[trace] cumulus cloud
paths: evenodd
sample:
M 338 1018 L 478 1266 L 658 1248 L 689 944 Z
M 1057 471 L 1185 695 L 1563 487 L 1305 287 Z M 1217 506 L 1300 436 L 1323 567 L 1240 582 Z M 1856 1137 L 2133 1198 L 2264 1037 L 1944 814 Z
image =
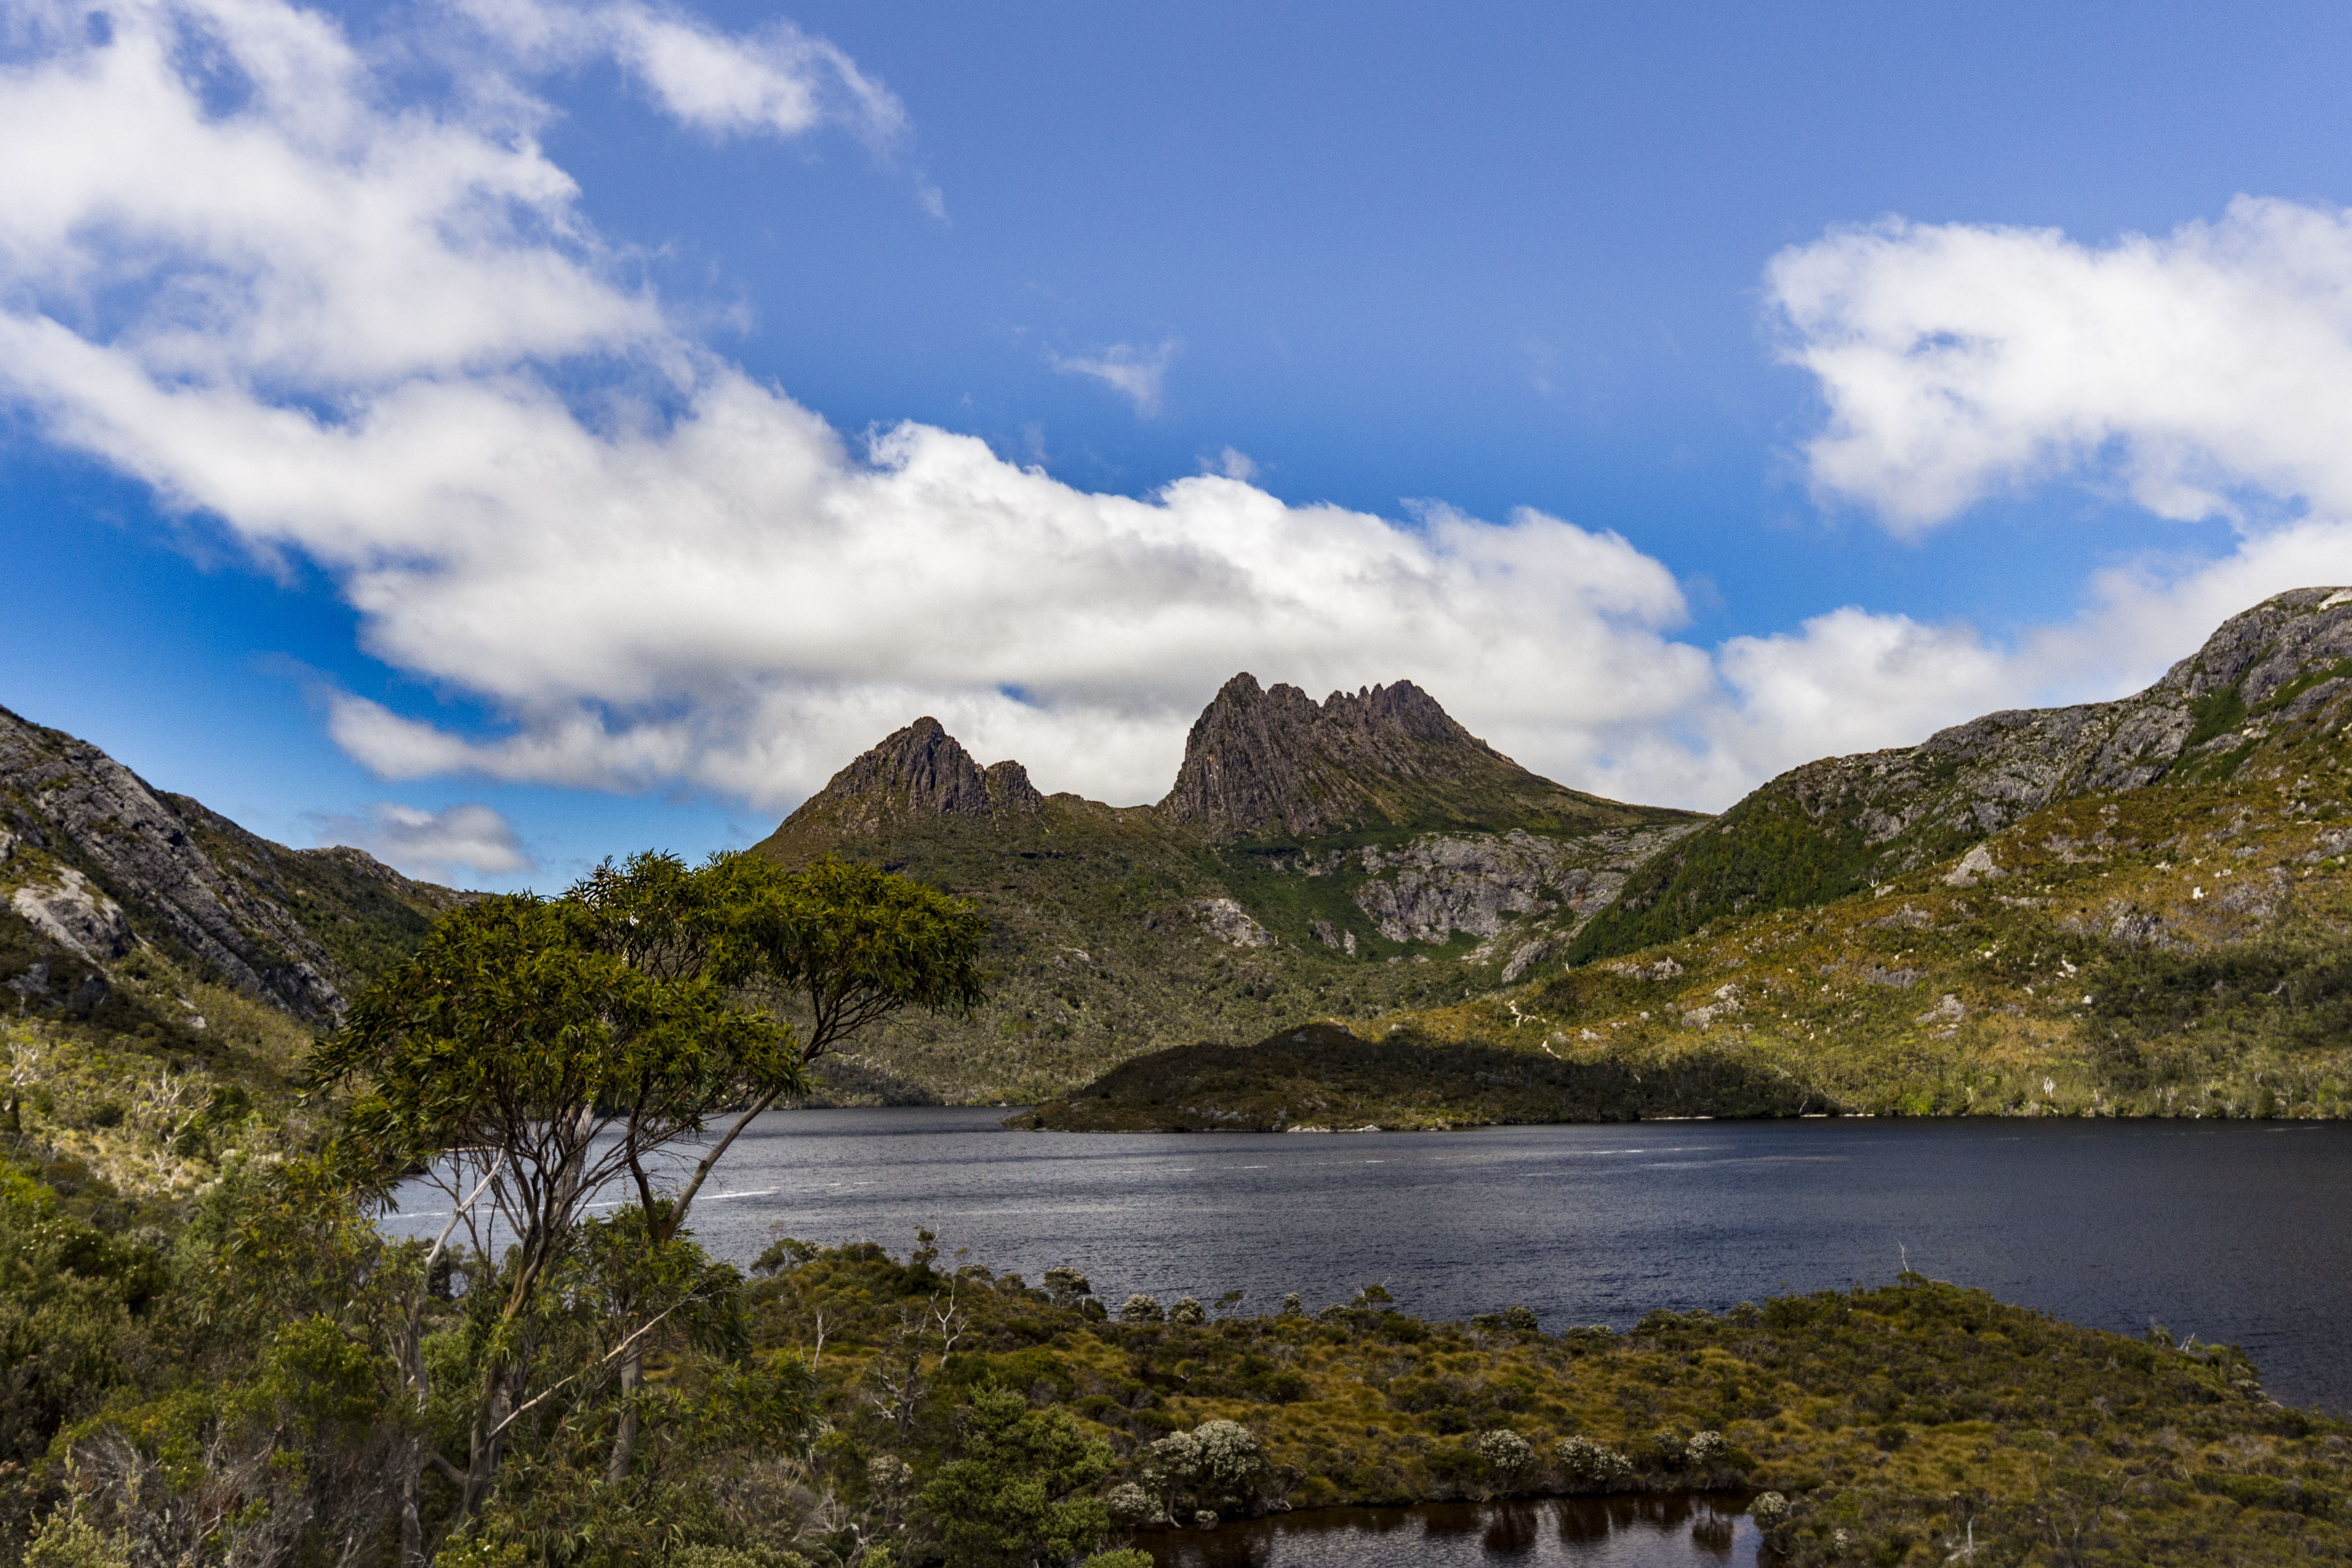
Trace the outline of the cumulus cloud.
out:
M 1788 360 L 1814 375 L 1829 420 L 1803 451 L 1816 489 L 1872 507 L 1896 534 L 1916 537 L 1991 495 L 2063 478 L 2114 490 L 2163 518 L 2227 518 L 2236 547 L 2221 559 L 2158 551 L 2093 576 L 2075 618 L 1990 640 L 1966 625 L 1931 628 L 1847 608 L 1777 637 L 1733 640 L 1720 651 L 1720 669 L 1740 703 L 1713 727 L 1720 746 L 1754 767 L 1790 754 L 1788 737 L 1819 737 L 1814 752 L 1851 748 L 1884 725 L 1905 737 L 1988 708 L 2118 695 L 2152 679 L 2226 617 L 2284 588 L 2352 581 L 2352 451 L 2341 410 L 2352 404 L 2352 215 L 2342 210 L 2241 197 L 2218 220 L 2089 246 L 2053 230 L 1899 221 L 1838 230 L 1775 256 L 1765 278 Z
M 1049 356 L 1056 371 L 1096 379 L 1130 400 L 1139 416 L 1150 418 L 1160 413 L 1167 370 L 1180 345 L 1171 338 L 1147 350 L 1121 341 L 1095 355 L 1070 358 L 1055 354 Z
M 330 22 L 268 0 L 161 0 L 121 12 L 110 43 L 68 30 L 5 79 L 0 129 L 16 155 L 0 172 L 0 381 L 62 441 L 101 456 L 260 550 L 295 552 L 329 569 L 361 613 L 365 648 L 396 667 L 482 697 L 509 722 L 494 734 L 448 732 L 349 695 L 331 704 L 332 734 L 387 778 L 457 772 L 619 789 L 690 782 L 768 805 L 789 803 L 865 744 L 921 711 L 938 712 L 984 753 L 1024 756 L 1049 781 L 1129 800 L 1157 794 L 1172 774 L 1185 720 L 1237 666 L 1326 690 L 1412 674 L 1478 722 L 1529 729 L 1542 767 L 1571 768 L 1707 687 L 1706 655 L 1669 639 L 1686 612 L 1670 572 L 1619 538 L 1527 511 L 1491 525 L 1433 507 L 1409 521 L 1282 501 L 1242 480 L 1203 474 L 1142 498 L 1087 494 L 1000 459 L 977 440 L 912 423 L 851 444 L 791 399 L 710 354 L 604 267 L 568 178 L 527 141 L 446 111 L 379 110 L 365 68 Z M 179 44 L 197 32 L 254 84 L 235 110 L 209 106 Z M 1114 384 L 1147 403 L 1173 344 L 1103 355 Z M 627 396 L 586 401 L 556 384 L 584 363 Z M 111 290 L 103 316 L 80 308 L 102 286 Z
M 2136 502 L 2168 518 L 2224 516 L 2247 524 L 2294 502 L 2327 515 L 2352 514 L 2352 452 L 2341 412 L 2352 398 L 2352 214 L 2282 201 L 2239 198 L 2218 222 L 2188 223 L 2162 238 L 2134 235 L 2095 247 L 2052 230 L 1900 222 L 1836 231 L 1773 258 L 1766 293 L 1787 331 L 1786 357 L 1816 376 L 1830 422 L 1804 450 L 1816 486 L 1874 507 L 1896 532 L 1917 534 L 1994 492 L 2068 474 L 2117 482 Z
M 349 845 L 363 850 L 408 874 L 456 881 L 463 871 L 495 876 L 537 869 L 515 830 L 498 810 L 480 803 L 463 803 L 435 811 L 398 803 L 383 801 L 361 817 L 318 815 L 311 819 L 319 843 Z
M 127 0 L 101 42 L 69 10 L 38 11 L 0 92 L 0 390 L 59 443 L 96 455 L 255 550 L 317 562 L 358 610 L 365 650 L 394 667 L 477 700 L 497 722 L 456 731 L 345 693 L 329 701 L 331 735 L 385 779 L 458 775 L 604 789 L 702 788 L 771 809 L 789 806 L 875 738 L 928 711 L 988 759 L 1020 757 L 1044 785 L 1131 802 L 1164 790 L 1196 709 L 1236 668 L 1322 692 L 1409 675 L 1500 747 L 1550 776 L 1631 797 L 1721 805 L 1765 773 L 1827 749 L 1902 743 L 2027 687 L 2026 643 L 1849 609 L 1710 653 L 1675 639 L 1688 609 L 1671 572 L 1621 537 L 1528 510 L 1487 522 L 1433 504 L 1398 519 L 1271 496 L 1239 454 L 1143 497 L 1087 494 L 954 433 L 909 423 L 856 440 L 710 351 L 614 267 L 567 175 L 531 141 L 527 92 L 468 92 L 442 106 L 398 103 L 331 20 L 276 0 Z M 900 111 L 835 51 L 779 28 L 741 41 L 669 10 L 478 0 L 485 70 L 524 78 L 599 49 L 624 62 L 672 113 L 712 133 L 803 134 L 832 118 L 892 135 Z M 2104 584 L 2108 670 L 2156 657 L 2162 617 L 2330 559 L 2341 541 L 2321 529 L 2220 576 L 2154 570 Z M 386 853 L 493 872 L 524 863 L 504 824 L 386 807 L 360 826 Z M 1154 409 L 1174 342 L 1060 363 Z M 1967 419 L 1885 464 L 1856 458 L 1838 473 L 1966 476 Z M 1874 439 L 1868 408 L 1835 399 L 1823 453 Z

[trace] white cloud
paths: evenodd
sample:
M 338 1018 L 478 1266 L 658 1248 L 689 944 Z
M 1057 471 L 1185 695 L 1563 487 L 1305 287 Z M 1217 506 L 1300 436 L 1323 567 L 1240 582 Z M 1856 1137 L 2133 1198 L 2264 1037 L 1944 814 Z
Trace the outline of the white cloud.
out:
M 795 137 L 829 120 L 849 124 L 877 144 L 892 141 L 907 131 L 907 116 L 900 101 L 831 42 L 806 35 L 779 18 L 751 36 L 728 36 L 674 8 L 632 4 L 569 5 L 537 0 L 457 0 L 463 12 L 520 59 L 543 68 L 599 57 L 613 57 L 645 85 L 659 106 L 685 123 L 719 137 L 767 133 Z M 937 203 L 937 190 L 925 187 L 926 205 Z
M 1927 626 L 1901 614 L 1874 614 L 1851 605 L 1808 620 L 1793 633 L 1732 638 L 1717 653 L 1719 669 L 1737 696 L 1742 758 L 1773 772 L 1812 758 L 1908 743 L 1945 725 L 1999 706 L 2016 678 L 2007 661 L 1966 624 Z
M 2303 502 L 2322 514 L 2352 513 L 2352 449 L 2341 412 L 2352 402 L 2352 214 L 2281 201 L 2238 198 L 2218 223 L 2189 223 L 2159 238 L 2133 235 L 2103 247 L 2084 246 L 2056 231 L 1898 221 L 1836 232 L 1773 258 L 1767 292 L 1789 332 L 1786 357 L 1816 375 L 1831 422 L 1805 450 L 1816 486 L 1874 507 L 1896 532 L 1918 533 L 1994 492 L 2063 475 L 2113 476 L 2139 504 L 2168 518 L 2227 516 L 2251 524 L 2244 504 Z
M 1151 418 L 1160 411 L 1167 370 L 1180 345 L 1171 338 L 1147 350 L 1121 341 L 1095 355 L 1072 358 L 1053 354 L 1049 356 L 1056 371 L 1096 379 L 1129 399 L 1140 417 Z
M 311 820 L 320 844 L 344 844 L 362 849 L 409 874 L 455 881 L 460 870 L 496 876 L 537 869 L 514 829 L 499 811 L 482 803 L 462 803 L 434 811 L 399 803 L 376 803 L 364 817 L 315 816 Z
M 908 423 L 858 443 L 709 351 L 614 270 L 565 174 L 520 131 L 536 112 L 520 92 L 465 94 L 454 108 L 395 104 L 331 21 L 275 0 L 132 0 L 101 47 L 65 12 L 0 84 L 0 389 L 58 440 L 147 481 L 172 505 L 211 517 L 254 552 L 298 554 L 330 571 L 358 612 L 368 653 L 499 716 L 488 731 L 451 732 L 349 695 L 330 701 L 330 730 L 349 753 L 388 779 L 461 774 L 614 789 L 699 787 L 772 809 L 788 806 L 879 736 L 929 711 L 988 759 L 1018 756 L 1043 786 L 1132 802 L 1165 789 L 1196 709 L 1237 667 L 1322 692 L 1409 676 L 1530 768 L 1626 797 L 1721 805 L 1764 774 L 1824 749 L 1899 743 L 2030 689 L 2029 645 L 1849 609 L 1710 654 L 1673 638 L 1687 610 L 1673 575 L 1622 538 L 1526 510 L 1493 524 L 1426 505 L 1403 520 L 1282 500 L 1255 486 L 1240 454 L 1143 498 L 1085 493 L 944 430 Z M 674 112 L 714 132 L 806 128 L 857 97 L 853 65 L 779 30 L 728 67 L 700 23 L 669 11 L 522 5 L 482 9 L 487 71 L 549 68 L 591 43 L 625 59 Z M 2336 558 L 2342 540 L 2321 528 L 2221 567 L 2113 579 L 2072 645 L 2120 680 L 2207 625 L 2164 619 Z M 484 872 L 520 849 L 489 827 L 375 817 L 365 827 L 387 845 L 404 831 Z M 1062 363 L 1153 408 L 1174 343 Z M 1853 460 L 1853 474 L 1974 473 L 1923 435 L 1901 465 Z M 250 90 L 221 110 L 187 74 L 197 57 L 242 73 Z M 1875 429 L 1865 409 L 1843 412 L 1823 451 Z

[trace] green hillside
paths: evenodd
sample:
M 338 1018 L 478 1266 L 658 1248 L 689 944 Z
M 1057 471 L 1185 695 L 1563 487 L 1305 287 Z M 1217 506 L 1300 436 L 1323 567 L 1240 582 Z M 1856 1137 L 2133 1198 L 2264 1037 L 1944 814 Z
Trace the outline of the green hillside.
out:
M 1586 1118 L 1589 1103 L 1540 1084 L 1564 1066 L 1683 1075 L 1723 1086 L 1711 1101 L 1678 1103 L 1665 1113 L 1785 1113 L 1755 1103 L 1754 1082 L 1782 1082 L 1811 1108 L 1881 1114 L 2053 1114 L 2336 1117 L 2352 1113 L 2352 745 L 2309 724 L 2283 727 L 2246 758 L 2231 781 L 2087 796 L 2036 813 L 1986 840 L 1972 852 L 1820 906 L 1721 919 L 1684 939 L 1578 967 L 1550 966 L 1538 981 L 1459 1004 L 1348 1018 L 1355 1034 L 1466 1053 L 1426 1076 L 1366 1074 L 1351 1063 L 1317 1076 L 1279 1052 L 1237 1061 L 1204 1050 L 1155 1060 L 1150 1086 L 1114 1073 L 1055 1110 L 1056 1124 L 1080 1126 L 1265 1124 L 1265 1107 L 1322 1092 L 1346 1094 L 1350 1122 L 1402 1126 Z M 1493 1052 L 1527 1063 L 1528 1084 L 1476 1104 L 1444 1099 L 1435 1087 L 1468 1069 L 1499 1081 Z M 1151 1093 L 1181 1081 L 1182 1115 L 1168 1113 Z M 1628 1100 L 1597 1114 L 1637 1113 Z
M 2146 691 L 2116 702 L 1993 714 L 1941 732 L 1916 747 L 1818 760 L 1778 777 L 1732 807 L 1716 826 L 1640 868 L 1616 904 L 1580 932 L 1570 955 L 1579 963 L 1684 937 L 1729 915 L 1814 906 L 1952 856 L 2023 816 L 2061 800 L 2163 784 L 2189 785 L 2232 779 L 2275 730 L 2314 727 L 2332 735 L 2352 711 L 2352 594 L 2315 587 L 2280 594 L 2223 623 L 2201 649 Z
M 877 1029 L 824 1072 L 834 1101 L 1033 1102 L 1067 1092 L 1126 1060 L 1184 1042 L 1252 1040 L 1307 1015 L 1363 1016 L 1458 1003 L 1517 979 L 1601 906 L 1639 861 L 1705 819 L 1578 795 L 1527 772 L 1469 737 L 1412 687 L 1381 709 L 1337 695 L 1338 739 L 1316 730 L 1316 706 L 1257 693 L 1278 708 L 1269 751 L 1235 683 L 1202 717 L 1244 729 L 1255 750 L 1208 756 L 1199 726 L 1185 779 L 1214 774 L 1219 789 L 1196 788 L 1189 818 L 1171 805 L 1115 809 L 1067 794 L 1038 795 L 1017 762 L 982 768 L 932 720 L 919 720 L 853 762 L 758 849 L 792 864 L 831 852 L 872 861 L 972 900 L 991 921 L 992 995 L 974 1019 L 904 1018 Z M 1335 755 L 1398 772 L 1359 778 L 1342 812 L 1330 788 Z M 1402 713 L 1393 735 L 1373 722 Z

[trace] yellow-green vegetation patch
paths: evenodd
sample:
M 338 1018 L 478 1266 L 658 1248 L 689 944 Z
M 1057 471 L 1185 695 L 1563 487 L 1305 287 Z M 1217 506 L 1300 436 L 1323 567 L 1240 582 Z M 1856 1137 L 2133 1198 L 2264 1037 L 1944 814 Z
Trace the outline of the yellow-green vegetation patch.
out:
M 928 1249 L 899 1263 L 871 1244 L 824 1251 L 785 1242 L 765 1258 L 751 1321 L 764 1354 L 807 1358 L 833 1428 L 817 1477 L 848 1510 L 888 1505 L 871 1478 L 920 1473 L 982 1389 L 1015 1393 L 1034 1410 L 1064 1410 L 1112 1456 L 1098 1486 L 1133 1525 L 1192 1521 L 1200 1498 L 1171 1474 L 1187 1435 L 1237 1427 L 1262 1463 L 1250 1497 L 1225 1496 L 1224 1511 L 1546 1494 L 1729 1490 L 1791 1500 L 1773 1533 L 1790 1560 L 1941 1561 L 1971 1539 L 1989 1562 L 2021 1562 L 2062 1529 L 2085 1561 L 2296 1563 L 2352 1552 L 2352 1460 L 2343 1423 L 2271 1402 L 2240 1351 L 2086 1330 L 1910 1273 L 1890 1287 L 1776 1299 L 1721 1314 L 1654 1312 L 1626 1334 L 1593 1326 L 1543 1333 L 1524 1311 L 1440 1324 L 1408 1315 L 1377 1287 L 1323 1311 L 1230 1316 L 1234 1303 L 1099 1302 L 1066 1270 L 1040 1287 L 972 1265 L 950 1272 Z
M 1549 974 L 1521 988 L 1433 1009 L 1331 1020 L 1360 1040 L 1394 1043 L 1313 1067 L 1286 1030 L 1249 1054 L 1196 1047 L 1133 1063 L 1041 1112 L 1046 1124 L 1084 1127 L 1297 1125 L 1321 1100 L 1349 1124 L 1410 1127 L 1669 1115 L 1753 1116 L 1822 1112 L 1894 1115 L 2015 1114 L 2339 1117 L 2352 1111 L 2351 771 L 2332 751 L 2303 769 L 2279 766 L 2242 780 L 2087 797 L 2038 811 L 1959 856 L 1822 906 L 1723 919 L 1684 940 Z

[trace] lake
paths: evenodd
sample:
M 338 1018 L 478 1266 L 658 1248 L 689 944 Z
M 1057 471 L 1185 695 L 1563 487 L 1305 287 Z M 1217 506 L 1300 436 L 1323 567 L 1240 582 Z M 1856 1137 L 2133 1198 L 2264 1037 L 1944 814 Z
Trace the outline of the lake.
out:
M 1653 1308 L 1720 1310 L 1769 1294 L 1889 1281 L 1903 1265 L 2084 1324 L 2137 1333 L 2158 1320 L 2179 1336 L 2237 1343 L 2252 1354 L 2274 1397 L 2343 1411 L 2352 1401 L 2352 1125 L 2279 1123 L 1827 1120 L 1536 1126 L 1411 1134 L 1084 1134 L 1001 1131 L 1002 1108 L 774 1112 L 760 1120 L 720 1166 L 694 1213 L 696 1233 L 715 1253 L 746 1264 L 777 1234 L 826 1244 L 870 1239 L 902 1255 L 920 1225 L 972 1261 L 1035 1280 L 1055 1263 L 1077 1267 L 1113 1305 L 1138 1290 L 1168 1301 L 1245 1290 L 1245 1311 L 1271 1311 L 1292 1291 L 1313 1311 L 1378 1281 L 1417 1315 L 1447 1319 L 1525 1302 L 1549 1330 L 1594 1322 L 1623 1330 Z M 434 1195 L 419 1192 L 394 1228 L 438 1229 Z

